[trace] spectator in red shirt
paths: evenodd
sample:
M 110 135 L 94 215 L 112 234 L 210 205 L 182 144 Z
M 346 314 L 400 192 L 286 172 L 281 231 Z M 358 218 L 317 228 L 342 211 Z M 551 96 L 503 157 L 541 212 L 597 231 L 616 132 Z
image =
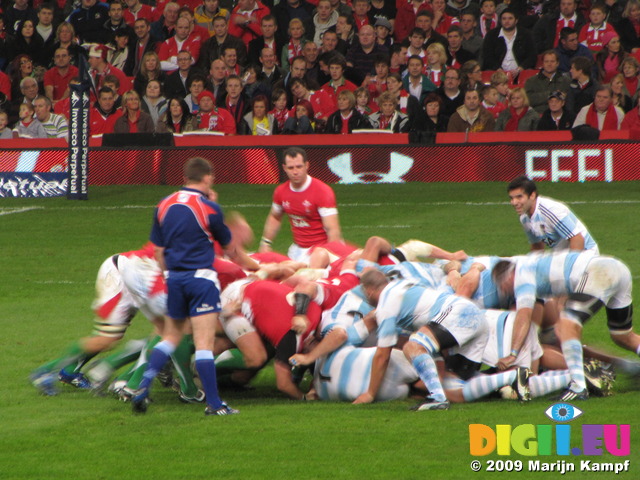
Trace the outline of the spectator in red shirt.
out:
M 90 126 L 90 135 L 97 135 L 107 133 L 113 133 L 116 120 L 123 115 L 122 110 L 115 107 L 115 92 L 107 87 L 102 87 L 98 93 L 98 100 L 90 110 L 89 114 Z
M 51 99 L 54 104 L 59 101 L 69 96 L 69 91 L 68 87 L 71 79 L 78 75 L 78 68 L 70 64 L 71 57 L 67 48 L 59 48 L 55 51 L 54 58 L 54 67 L 46 71 L 44 78 L 44 88 L 46 96 Z
M 197 116 L 198 129 L 208 131 L 214 131 L 221 132 L 227 135 L 232 135 L 236 134 L 236 123 L 231 113 L 223 108 L 219 108 L 215 106 L 215 99 L 213 93 L 205 89 L 198 97 L 199 109 Z
M 270 13 L 270 9 L 257 0 L 238 0 L 237 6 L 233 10 L 230 18 L 229 27 L 229 34 L 241 38 L 247 49 L 250 42 L 262 35 L 261 26 L 261 22 L 262 18 Z

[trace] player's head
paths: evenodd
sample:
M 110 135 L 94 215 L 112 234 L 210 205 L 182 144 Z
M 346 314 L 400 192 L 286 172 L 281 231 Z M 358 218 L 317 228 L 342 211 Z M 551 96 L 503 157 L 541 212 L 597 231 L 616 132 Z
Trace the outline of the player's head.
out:
M 201 157 L 193 157 L 188 159 L 184 166 L 184 172 L 185 184 L 194 184 L 203 182 L 206 178 L 208 176 L 212 177 L 211 180 L 213 180 L 213 168 L 207 160 Z
M 306 182 L 309 164 L 305 150 L 299 147 L 288 147 L 283 153 L 283 163 L 282 161 L 283 168 L 289 179 L 292 186 L 295 188 L 301 187 Z
M 507 260 L 501 260 L 492 268 L 492 279 L 499 289 L 504 294 L 512 294 L 514 286 L 515 264 Z
M 225 222 L 232 234 L 232 241 L 236 246 L 247 247 L 254 241 L 254 235 L 250 226 L 242 214 L 236 211 L 230 211 L 225 216 Z
M 525 176 L 520 176 L 510 182 L 507 188 L 511 204 L 519 215 L 527 213 L 527 214 L 531 215 L 535 209 L 537 195 L 537 188 L 534 182 Z
M 375 306 L 378 302 L 381 291 L 383 290 L 388 283 L 388 279 L 381 271 L 374 269 L 369 269 L 362 274 L 360 281 L 365 294 L 369 303 Z

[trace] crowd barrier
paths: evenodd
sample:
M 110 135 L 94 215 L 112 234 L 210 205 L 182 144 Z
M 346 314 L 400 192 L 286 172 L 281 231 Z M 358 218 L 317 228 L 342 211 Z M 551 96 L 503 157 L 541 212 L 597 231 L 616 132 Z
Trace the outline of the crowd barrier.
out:
M 215 167 L 217 183 L 275 184 L 283 181 L 280 160 L 282 150 L 292 144 L 306 147 L 311 164 L 310 174 L 328 183 L 373 183 L 507 181 L 524 174 L 537 181 L 607 181 L 640 180 L 640 163 L 637 158 L 640 143 L 621 139 L 602 139 L 596 142 L 570 142 L 558 140 L 566 132 L 547 133 L 545 142 L 531 140 L 524 134 L 518 134 L 516 138 L 508 134 L 445 134 L 438 138 L 453 142 L 430 145 L 409 144 L 406 135 L 373 134 L 254 137 L 205 137 L 200 135 L 175 137 L 176 147 L 124 148 L 109 148 L 96 146 L 99 139 L 93 139 L 89 157 L 88 185 L 145 184 L 179 185 L 182 181 L 182 166 L 186 157 L 199 156 L 209 159 Z M 65 195 L 66 190 L 67 151 L 64 140 L 27 141 L 9 139 L 0 152 L 0 191 L 1 197 Z M 536 133 L 531 137 L 540 140 Z M 505 142 L 495 142 L 498 137 Z

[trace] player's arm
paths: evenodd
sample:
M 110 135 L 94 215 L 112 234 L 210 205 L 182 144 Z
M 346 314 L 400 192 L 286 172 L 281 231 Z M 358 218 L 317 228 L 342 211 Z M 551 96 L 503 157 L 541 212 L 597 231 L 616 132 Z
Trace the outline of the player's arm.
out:
M 485 268 L 481 263 L 474 263 L 466 274 L 461 277 L 455 289 L 455 293 L 460 296 L 463 296 L 471 299 L 477 290 L 480 283 L 481 273 Z
M 276 359 L 274 362 L 274 367 L 277 387 L 280 391 L 297 400 L 302 400 L 306 398 L 303 393 L 293 381 L 292 379 L 290 366 L 286 363 Z
M 503 370 L 508 369 L 515 361 L 529 332 L 533 310 L 532 308 L 521 308 L 517 310 L 512 336 L 511 352 L 508 356 L 500 359 L 498 363 L 498 369 Z
M 368 390 L 359 396 L 354 400 L 353 404 L 372 403 L 381 385 L 388 366 L 392 350 L 393 347 L 377 347 L 372 363 L 370 378 Z
M 259 253 L 267 252 L 272 250 L 272 243 L 277 235 L 281 226 L 283 213 L 273 206 L 266 220 L 259 248 Z
M 544 250 L 545 246 L 546 245 L 542 242 L 533 242 L 535 243 L 531 243 L 531 251 L 539 251 Z
M 154 244 L 154 256 L 160 267 L 163 272 L 167 270 L 167 269 L 164 256 L 165 248 L 163 247 L 158 246 Z
M 321 216 L 323 226 L 327 234 L 328 240 L 329 242 L 336 241 L 343 241 L 342 237 L 340 225 L 338 215 L 334 213 L 334 215 Z
M 571 250 L 580 251 L 584 250 L 585 243 L 584 236 L 580 233 L 577 234 L 569 239 L 569 249 Z
M 241 267 L 246 270 L 255 271 L 260 270 L 260 265 L 253 259 L 249 256 L 243 248 L 230 244 L 222 247 L 226 256 L 233 262 Z
M 289 363 L 294 366 L 301 365 L 309 365 L 315 362 L 319 358 L 336 350 L 346 342 L 348 337 L 346 331 L 340 327 L 334 327 L 330 331 L 313 350 L 306 354 L 295 354 L 289 358 Z

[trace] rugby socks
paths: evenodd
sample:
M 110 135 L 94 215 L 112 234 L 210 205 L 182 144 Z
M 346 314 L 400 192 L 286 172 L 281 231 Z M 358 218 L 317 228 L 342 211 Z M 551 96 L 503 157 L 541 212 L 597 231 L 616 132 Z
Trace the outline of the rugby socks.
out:
M 167 341 L 163 340 L 155 346 L 151 352 L 148 363 L 139 386 L 140 389 L 147 389 L 150 387 L 151 383 L 158 373 L 164 366 L 175 349 L 174 345 Z
M 532 398 L 543 396 L 566 387 L 571 383 L 571 376 L 569 370 L 559 370 L 557 371 L 548 371 L 538 375 L 532 376 L 529 379 L 529 386 Z
M 216 410 L 222 407 L 222 402 L 219 396 L 217 385 L 216 370 L 214 361 L 213 352 L 209 350 L 197 350 L 195 353 L 195 365 L 204 389 L 207 403 L 212 409 Z
M 420 378 L 424 382 L 430 393 L 430 397 L 437 401 L 441 402 L 446 401 L 446 397 L 443 388 L 439 379 L 436 365 L 432 357 L 428 353 L 424 353 L 411 358 L 411 360 L 414 367 L 418 373 Z
M 65 350 L 62 356 L 55 359 L 39 367 L 37 370 L 50 372 L 55 370 L 56 372 L 72 365 L 75 368 L 76 363 L 80 361 L 85 354 L 85 353 L 79 341 L 76 341 Z M 73 367 L 68 370 L 73 371 Z
M 198 391 L 198 389 L 193 379 L 193 375 L 191 369 L 191 358 L 194 352 L 193 335 L 184 335 L 180 343 L 171 357 L 179 379 L 180 385 L 180 390 L 186 397 L 195 397 Z
M 508 371 L 489 375 L 478 375 L 468 380 L 463 387 L 463 396 L 466 402 L 470 402 L 483 397 L 495 391 L 504 386 L 512 384 L 516 378 L 516 370 L 512 370 Z
M 583 351 L 581 343 L 579 339 L 571 339 L 566 341 L 562 342 L 561 346 L 564 357 L 570 372 L 572 382 L 571 389 L 576 392 L 580 392 L 586 388 L 586 385 L 583 362 Z
M 140 354 L 137 362 L 130 373 L 127 379 L 127 388 L 134 390 L 139 389 L 147 364 L 150 351 L 160 342 L 161 338 L 158 334 L 148 341 L 147 345 L 143 349 Z
M 230 373 L 235 370 L 245 369 L 247 368 L 242 354 L 238 348 L 234 348 L 225 351 L 218 355 L 215 361 L 216 368 L 219 375 Z
M 148 340 L 131 340 L 125 344 L 122 349 L 106 357 L 88 370 L 87 375 L 91 381 L 100 383 L 105 381 L 117 370 L 138 359 Z

